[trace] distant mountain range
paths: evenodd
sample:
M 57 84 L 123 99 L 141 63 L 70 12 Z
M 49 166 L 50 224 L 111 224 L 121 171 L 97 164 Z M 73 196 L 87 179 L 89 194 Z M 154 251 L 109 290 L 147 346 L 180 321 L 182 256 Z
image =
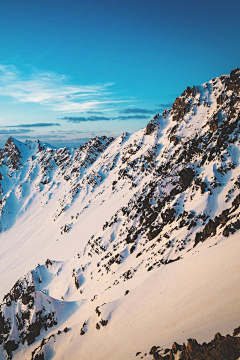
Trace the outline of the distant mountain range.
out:
M 223 75 L 199 86 L 189 87 L 175 101 L 172 108 L 156 115 L 144 129 L 132 134 L 125 133 L 116 139 L 104 136 L 96 137 L 77 149 L 63 148 L 57 149 L 46 143 L 27 141 L 23 143 L 10 137 L 0 154 L 0 295 L 3 299 L 0 308 L 0 359 L 39 360 L 81 359 L 85 360 L 182 359 L 238 359 L 240 355 L 239 331 L 240 265 L 239 259 L 240 243 L 240 164 L 240 69 L 235 69 L 228 75 Z M 181 346 L 176 342 L 186 343 L 190 337 L 209 343 L 202 346 L 193 340 Z M 219 335 L 210 343 L 218 331 L 225 335 Z M 234 332 L 234 336 L 224 337 L 229 332 Z

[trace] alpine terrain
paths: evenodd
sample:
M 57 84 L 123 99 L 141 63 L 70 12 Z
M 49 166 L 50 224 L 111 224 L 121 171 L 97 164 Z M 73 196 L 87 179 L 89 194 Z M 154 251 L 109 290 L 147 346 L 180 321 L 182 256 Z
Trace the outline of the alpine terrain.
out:
M 144 129 L 132 134 L 125 133 L 116 139 L 104 136 L 96 137 L 77 149 L 63 148 L 57 149 L 47 143 L 27 141 L 22 143 L 10 136 L 0 154 L 0 287 L 0 359 L 29 360 L 69 360 L 198 359 L 240 359 L 240 234 L 240 141 L 240 69 L 235 69 L 228 75 L 224 75 L 198 86 L 188 87 L 175 101 L 171 108 L 155 116 Z

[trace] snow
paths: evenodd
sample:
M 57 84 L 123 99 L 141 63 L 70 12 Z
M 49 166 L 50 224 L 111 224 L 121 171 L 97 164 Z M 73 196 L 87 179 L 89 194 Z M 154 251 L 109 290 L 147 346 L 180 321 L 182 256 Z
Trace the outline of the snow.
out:
M 102 313 L 101 318 L 109 320 L 109 324 L 97 331 L 95 325 L 99 319 L 97 315 L 91 315 L 96 304 L 87 302 L 70 317 L 66 323 L 61 325 L 62 330 L 67 323 L 71 330 L 66 334 L 57 336 L 53 346 L 57 351 L 52 359 L 74 359 L 84 358 L 88 359 L 96 357 L 100 360 L 111 358 L 115 360 L 133 360 L 137 351 L 148 352 L 153 345 L 160 346 L 164 348 L 171 347 L 174 341 L 181 343 L 185 342 L 189 338 L 197 338 L 199 342 L 208 341 L 212 339 L 217 331 L 226 334 L 239 325 L 239 300 L 240 296 L 239 279 L 240 264 L 239 259 L 240 243 L 239 235 L 234 235 L 226 241 L 222 241 L 218 246 L 207 246 L 203 244 L 201 249 L 179 261 L 168 265 L 153 272 L 141 275 L 128 281 L 127 285 L 121 288 L 121 293 L 111 292 L 105 294 L 98 298 L 98 304 L 106 302 L 100 309 Z M 14 359 L 30 358 L 30 349 L 19 352 Z M 80 326 L 87 318 L 87 333 L 83 336 L 79 336 Z M 124 296 L 126 286 L 130 290 L 128 295 Z

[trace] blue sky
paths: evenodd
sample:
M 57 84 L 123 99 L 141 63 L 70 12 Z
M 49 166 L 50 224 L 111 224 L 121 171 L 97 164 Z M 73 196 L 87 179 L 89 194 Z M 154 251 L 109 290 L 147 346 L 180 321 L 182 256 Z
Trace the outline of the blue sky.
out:
M 86 1 L 46 0 L 1 0 L 0 17 L 0 147 L 10 134 L 20 140 L 38 139 L 49 142 L 56 146 L 77 146 L 95 135 L 118 135 L 125 131 L 135 131 L 146 126 L 147 122 L 158 112 L 170 107 L 174 100 L 188 86 L 197 85 L 222 74 L 227 74 L 233 69 L 240 66 L 240 24 L 239 19 L 240 5 L 238 1 L 213 1 L 197 0 L 193 1 L 129 0 L 90 0 Z

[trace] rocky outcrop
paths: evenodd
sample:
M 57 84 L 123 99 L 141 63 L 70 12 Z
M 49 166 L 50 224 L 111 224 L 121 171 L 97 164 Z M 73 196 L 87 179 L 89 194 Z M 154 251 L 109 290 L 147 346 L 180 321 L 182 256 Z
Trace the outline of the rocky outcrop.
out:
M 233 234 L 238 230 L 240 229 L 240 221 L 238 218 L 238 213 L 234 214 L 235 210 L 239 208 L 240 202 L 240 196 L 239 193 L 233 201 L 232 202 L 232 207 L 224 210 L 217 216 L 213 219 L 209 219 L 209 220 L 202 231 L 196 233 L 194 246 L 196 246 L 200 241 L 203 242 L 211 236 L 212 236 L 216 235 L 217 231 L 218 228 L 222 228 L 225 226 L 224 230 L 223 231 L 223 235 L 227 237 L 231 234 Z M 231 223 L 227 222 L 231 221 Z
M 174 216 L 176 212 L 174 208 L 169 208 L 164 211 L 166 212 L 162 212 L 161 215 L 161 216 L 163 220 L 164 224 L 172 223 L 175 218 L 175 216 Z
M 185 169 L 184 167 L 179 173 L 179 181 L 180 185 L 183 189 L 187 189 L 191 183 L 193 179 L 195 174 L 193 169 L 189 168 Z
M 173 117 L 173 121 L 180 122 L 183 120 L 184 116 L 185 115 L 190 112 L 191 107 L 192 103 L 192 97 L 195 97 L 196 94 L 198 94 L 198 88 L 197 88 L 194 86 L 193 88 L 189 87 L 182 93 L 181 97 L 177 97 L 173 105 L 172 106 Z
M 7 358 L 10 360 L 12 359 L 12 355 L 13 351 L 17 350 L 19 346 L 19 343 L 18 343 L 13 340 L 8 340 L 4 345 L 4 349 L 6 350 L 7 354 Z
M 147 135 L 151 135 L 157 128 L 158 130 L 159 125 L 157 121 L 156 120 L 158 119 L 158 115 L 157 115 L 147 124 L 145 134 Z
M 20 151 L 13 138 L 11 137 L 9 137 L 1 154 L 2 160 L 2 162 L 8 166 L 13 170 L 15 171 L 18 170 L 21 165 L 21 159 L 22 157 Z
M 219 333 L 216 334 L 213 340 L 207 343 L 205 342 L 200 344 L 194 339 L 188 339 L 186 346 L 184 342 L 181 346 L 175 342 L 171 349 L 163 349 L 158 346 L 153 346 L 148 354 L 153 355 L 153 360 L 174 360 L 176 353 L 179 360 L 237 360 L 240 356 L 240 337 L 237 336 L 239 332 L 239 327 L 233 331 L 233 336 L 229 335 L 223 336 Z
M 238 92 L 240 89 L 240 70 L 239 68 L 235 68 L 237 69 L 232 70 L 229 77 L 227 81 L 226 88 L 226 90 L 231 90 L 235 92 Z

